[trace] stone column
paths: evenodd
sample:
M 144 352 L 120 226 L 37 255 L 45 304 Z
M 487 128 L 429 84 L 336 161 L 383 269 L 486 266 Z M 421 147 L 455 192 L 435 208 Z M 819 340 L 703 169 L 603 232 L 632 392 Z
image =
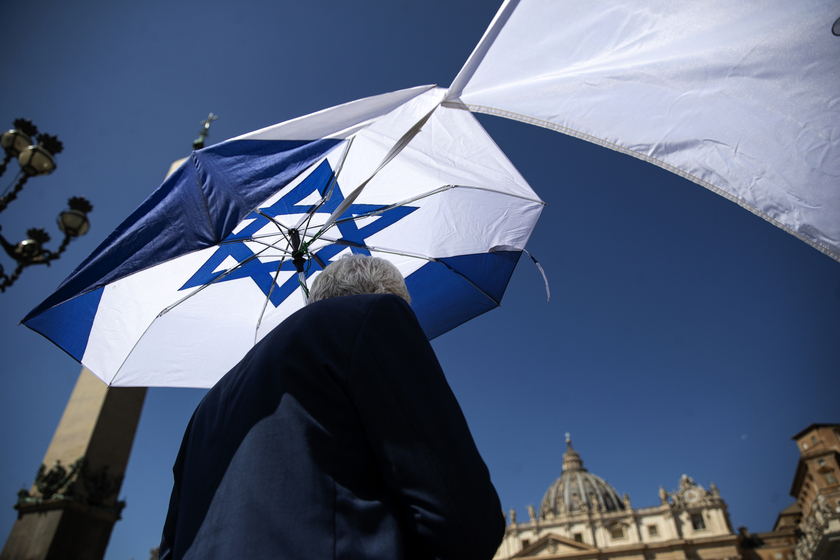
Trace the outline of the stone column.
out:
M 18 518 L 0 555 L 0 560 L 102 560 L 114 523 L 118 520 L 125 503 L 118 500 L 120 490 L 147 388 L 110 388 L 87 370 L 83 369 L 37 474 L 35 482 L 29 491 L 21 490 L 15 507 L 18 511 Z

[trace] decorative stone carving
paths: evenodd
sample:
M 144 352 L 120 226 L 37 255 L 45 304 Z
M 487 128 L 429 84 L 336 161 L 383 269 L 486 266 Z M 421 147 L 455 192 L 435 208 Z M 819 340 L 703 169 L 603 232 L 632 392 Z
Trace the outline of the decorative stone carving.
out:
M 713 484 L 714 492 L 710 492 L 706 490 L 700 485 L 696 484 L 692 478 L 684 474 L 680 479 L 678 489 L 669 494 L 665 493 L 664 488 L 660 488 L 660 498 L 664 505 L 669 498 L 671 507 L 681 508 L 699 506 L 714 505 L 720 503 L 720 497 L 716 487 Z
M 534 524 L 537 520 L 535 509 L 533 505 L 529 504 L 528 507 L 528 512 L 530 520 Z
M 34 484 L 37 494 L 32 494 L 25 488 L 18 491 L 18 500 L 15 507 L 22 514 L 21 508 L 34 505 L 66 501 L 78 502 L 119 517 L 126 502 L 114 499 L 121 485 L 122 477 L 109 474 L 107 466 L 95 471 L 89 468 L 85 457 L 81 457 L 70 466 L 69 470 L 58 461 L 49 471 L 43 463 L 37 472 Z
M 48 471 L 45 464 L 40 466 L 35 479 L 35 486 L 43 499 L 52 499 L 56 496 L 66 494 L 74 494 L 75 490 L 73 481 L 77 471 L 84 465 L 84 458 L 80 458 L 70 466 L 69 472 L 57 459 L 55 466 Z
M 802 535 L 794 548 L 794 552 L 796 560 L 809 560 L 813 555 L 815 551 L 827 530 L 831 521 L 835 519 L 840 519 L 840 513 L 832 510 L 827 501 L 824 495 L 820 494 L 812 506 L 811 510 L 806 520 L 800 523 L 800 528 Z
M 510 522 L 513 525 L 517 524 L 516 523 L 516 513 L 515 511 L 512 507 L 509 512 Z
M 80 472 L 79 479 L 87 492 L 88 496 L 88 501 L 94 504 L 103 505 L 108 501 L 116 496 L 122 484 L 123 475 L 112 475 L 108 473 L 109 468 L 107 465 L 96 471 L 94 471 L 88 467 L 87 463 L 84 463 Z
M 682 490 L 695 486 L 694 480 L 686 474 L 683 474 L 680 479 L 679 484 L 679 489 Z

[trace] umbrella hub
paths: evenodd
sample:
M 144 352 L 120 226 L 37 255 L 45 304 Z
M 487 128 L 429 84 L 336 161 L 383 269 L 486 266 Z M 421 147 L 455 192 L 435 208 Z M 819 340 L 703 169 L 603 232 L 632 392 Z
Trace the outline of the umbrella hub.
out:
M 292 247 L 292 255 L 293 259 L 292 262 L 298 273 L 304 273 L 305 255 L 305 249 L 301 251 L 301 242 L 300 235 L 297 229 L 289 229 L 289 235 Z

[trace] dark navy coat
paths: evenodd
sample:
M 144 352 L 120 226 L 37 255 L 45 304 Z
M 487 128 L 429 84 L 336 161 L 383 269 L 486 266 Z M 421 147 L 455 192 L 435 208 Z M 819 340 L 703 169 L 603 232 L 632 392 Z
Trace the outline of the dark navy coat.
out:
M 174 469 L 175 481 L 160 550 L 160 560 L 197 559 L 430 559 L 491 559 L 504 533 L 504 518 L 498 497 L 458 404 L 411 308 L 400 298 L 390 295 L 363 295 L 327 299 L 305 307 L 279 325 L 209 391 L 190 420 Z

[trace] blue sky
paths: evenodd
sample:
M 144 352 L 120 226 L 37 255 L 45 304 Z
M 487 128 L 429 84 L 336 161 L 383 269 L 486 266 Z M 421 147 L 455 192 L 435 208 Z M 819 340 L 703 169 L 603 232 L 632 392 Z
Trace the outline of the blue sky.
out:
M 769 531 L 778 512 L 793 501 L 788 495 L 798 455 L 790 437 L 813 422 L 837 422 L 840 357 L 840 264 L 723 198 L 650 164 L 553 132 L 482 115 L 478 118 L 547 205 L 528 246 L 549 275 L 553 299 L 547 303 L 541 275 L 528 259 L 520 260 L 501 307 L 441 337 L 433 343 L 490 469 L 505 509 L 516 508 L 522 518 L 560 473 L 564 434 L 568 431 L 587 468 L 630 496 L 634 507 L 657 504 L 659 485 L 673 490 L 684 472 L 707 488 L 713 480 L 729 505 L 733 525 Z M 0 447 L 0 534 L 11 530 L 17 489 L 30 486 L 78 375 L 79 366 L 63 352 L 18 323 L 159 184 L 172 161 L 188 154 L 202 119 L 211 111 L 218 114 L 208 144 L 353 99 L 423 84 L 449 85 L 497 10 L 496 2 L 246 2 L 108 2 L 11 4 L 3 8 L 7 29 L 0 98 L 0 127 L 24 116 L 65 143 L 54 175 L 32 179 L 19 198 L 0 217 L 3 235 L 16 242 L 29 227 L 45 227 L 54 238 L 61 237 L 53 222 L 69 196 L 84 195 L 93 202 L 92 230 L 51 267 L 31 268 L 0 299 Z M 109 560 L 143 559 L 158 541 L 171 485 L 171 468 L 185 426 L 203 390 L 150 389 L 121 495 L 128 502 L 105 557 Z M 16 171 L 13 163 L 1 179 L 4 190 Z M 7 272 L 14 265 L 2 255 Z

